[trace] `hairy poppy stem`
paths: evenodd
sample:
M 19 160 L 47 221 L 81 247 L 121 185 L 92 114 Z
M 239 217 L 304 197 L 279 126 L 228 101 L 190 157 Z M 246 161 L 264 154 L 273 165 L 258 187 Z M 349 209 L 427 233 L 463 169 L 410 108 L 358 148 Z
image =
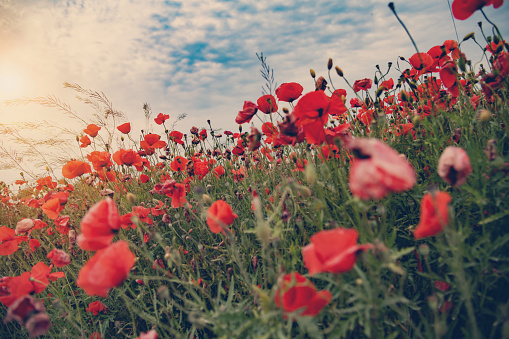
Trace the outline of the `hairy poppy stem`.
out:
M 482 8 L 480 10 L 482 14 L 486 20 L 487 21 L 492 25 L 497 32 L 498 36 L 499 36 L 501 41 L 504 41 L 503 37 L 496 24 L 489 20 Z
M 391 10 L 399 22 L 405 30 L 407 34 L 411 40 L 412 43 L 418 54 L 419 53 L 420 53 L 416 44 L 410 33 L 405 25 L 399 17 L 396 12 L 395 7 L 393 2 L 389 2 L 388 6 Z M 422 59 L 421 62 L 422 64 Z

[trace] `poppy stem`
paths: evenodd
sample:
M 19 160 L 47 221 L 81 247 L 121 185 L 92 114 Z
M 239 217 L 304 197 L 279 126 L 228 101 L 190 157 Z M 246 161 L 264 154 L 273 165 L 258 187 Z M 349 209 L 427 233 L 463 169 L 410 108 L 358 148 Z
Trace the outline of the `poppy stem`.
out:
M 405 25 L 399 17 L 396 12 L 395 7 L 393 2 L 389 2 L 388 6 L 391 10 L 399 22 L 405 30 L 407 34 L 411 40 L 412 43 L 418 54 L 419 52 L 420 53 L 415 42 L 410 33 Z M 421 58 L 421 63 L 423 63 L 422 60 Z M 419 57 L 420 57 L 420 55 L 419 53 Z
M 497 33 L 500 38 L 501 41 L 505 41 L 504 40 L 501 33 L 498 28 L 496 24 L 489 20 L 482 8 L 480 10 L 486 20 L 487 21 L 493 26 Z

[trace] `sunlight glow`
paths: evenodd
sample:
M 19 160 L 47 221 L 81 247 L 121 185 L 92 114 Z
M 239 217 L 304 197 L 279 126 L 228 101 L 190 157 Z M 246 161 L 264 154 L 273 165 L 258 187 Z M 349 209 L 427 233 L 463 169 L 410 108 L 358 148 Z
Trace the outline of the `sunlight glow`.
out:
M 4 64 L 0 64 L 0 97 L 7 99 L 12 99 L 21 96 L 24 88 L 26 85 L 25 79 L 23 75 L 19 70 L 14 67 L 10 65 Z

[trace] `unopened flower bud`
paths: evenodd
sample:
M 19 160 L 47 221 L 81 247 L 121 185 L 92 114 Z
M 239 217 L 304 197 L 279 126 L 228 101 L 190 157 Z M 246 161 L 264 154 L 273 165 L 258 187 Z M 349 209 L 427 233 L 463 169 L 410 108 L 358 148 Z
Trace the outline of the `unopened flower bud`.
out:
M 474 38 L 475 34 L 476 33 L 472 32 L 468 34 L 463 38 L 462 42 L 463 41 L 464 41 L 468 40 L 472 38 Z
M 491 118 L 492 115 L 491 112 L 485 109 L 483 109 L 479 111 L 477 115 L 478 121 L 482 123 L 488 122 Z
M 312 69 L 310 69 L 310 74 L 313 79 L 316 77 L 316 74 L 314 70 Z
M 344 75 L 343 71 L 342 70 L 342 69 L 337 66 L 336 65 L 335 69 L 337 73 L 340 77 L 343 77 Z
M 126 194 L 126 198 L 128 202 L 132 205 L 134 205 L 136 200 L 136 196 L 133 194 L 129 192 Z
M 406 102 L 408 102 L 408 95 L 406 91 L 402 90 L 400 93 L 400 97 L 401 101 Z
M 419 115 L 415 115 L 417 116 L 414 116 L 412 120 L 412 125 L 413 123 L 414 127 L 418 127 L 420 125 L 421 121 L 421 117 Z
M 203 194 L 203 197 L 202 195 L 204 203 L 208 204 L 206 205 L 211 205 L 213 201 L 212 200 L 210 196 L 206 194 Z
M 327 66 L 328 70 L 331 70 L 333 66 L 333 62 L 331 58 L 330 59 L 329 57 Z
M 299 189 L 299 191 L 303 197 L 307 198 L 310 197 L 312 192 L 311 191 L 308 187 L 304 186 L 300 186 Z

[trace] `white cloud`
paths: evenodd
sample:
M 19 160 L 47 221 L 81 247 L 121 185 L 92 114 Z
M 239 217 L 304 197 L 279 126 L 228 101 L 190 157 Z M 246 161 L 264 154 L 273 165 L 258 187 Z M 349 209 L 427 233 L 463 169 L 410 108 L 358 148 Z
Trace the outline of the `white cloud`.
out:
M 0 17 L 0 66 L 20 69 L 27 86 L 17 96 L 33 97 L 54 94 L 86 114 L 89 110 L 72 99 L 76 94 L 60 85 L 65 81 L 79 84 L 84 87 L 105 92 L 116 108 L 126 113 L 128 119 L 141 129 L 145 126 L 141 104 L 149 102 L 155 113 L 164 112 L 174 117 L 185 112 L 189 117 L 176 126 L 184 132 L 192 126 L 206 126 L 206 120 L 211 119 L 214 126 L 235 130 L 234 118 L 245 100 L 257 101 L 264 81 L 259 74 L 260 65 L 255 56 L 255 52 L 263 52 L 279 83 L 292 81 L 301 82 L 307 91 L 314 88 L 308 70 L 313 67 L 319 75 L 325 75 L 327 59 L 332 57 L 336 65 L 340 66 L 351 83 L 357 79 L 373 76 L 376 63 L 383 69 L 400 55 L 408 58 L 415 52 L 406 34 L 388 8 L 386 0 L 348 1 L 307 0 L 295 1 L 290 6 L 287 0 L 245 0 L 239 1 L 193 0 L 171 1 L 169 6 L 160 1 L 125 1 L 115 0 L 55 1 L 44 0 L 17 2 L 0 0 L 0 9 L 4 16 Z M 447 2 L 443 0 L 396 1 L 396 8 L 422 51 L 455 37 Z M 43 119 L 61 121 L 61 115 L 54 110 L 29 106 L 12 108 L 0 105 L 0 119 L 4 122 Z M 499 24 L 502 32 L 508 37 L 507 4 L 497 9 L 487 8 L 488 15 Z M 477 23 L 482 17 L 477 13 L 468 20 L 456 23 L 460 39 L 471 31 L 478 31 Z M 344 81 L 333 74 L 336 86 L 346 88 Z M 476 47 L 468 44 L 467 57 Z M 0 92 L 0 100 L 13 99 Z

